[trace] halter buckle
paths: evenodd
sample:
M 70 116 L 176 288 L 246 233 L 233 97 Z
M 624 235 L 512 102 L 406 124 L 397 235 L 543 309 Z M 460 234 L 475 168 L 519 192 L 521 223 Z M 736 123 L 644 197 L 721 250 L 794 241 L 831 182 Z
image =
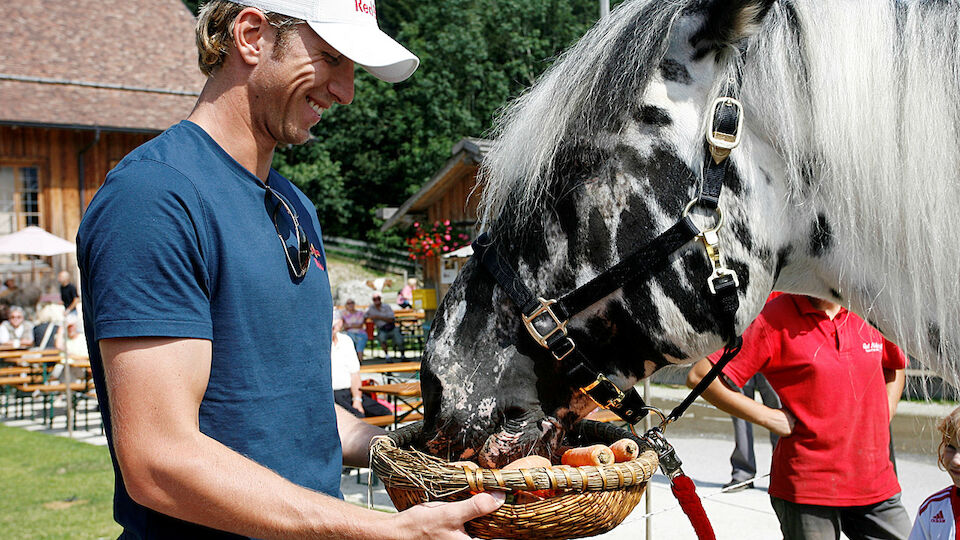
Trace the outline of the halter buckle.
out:
M 580 388 L 580 390 L 599 406 L 608 409 L 619 407 L 627 395 L 613 382 L 601 373 L 598 373 L 596 380 L 592 382 L 588 385 Z M 615 396 L 608 400 L 599 400 L 590 393 L 599 386 L 601 387 L 599 393 Z M 605 401 L 605 403 L 600 402 Z
M 561 321 L 552 310 L 551 306 L 558 302 L 555 300 L 549 300 L 539 297 L 538 301 L 541 305 L 533 311 L 530 315 L 521 314 L 522 319 L 528 331 L 538 344 L 545 348 L 550 348 L 547 340 L 556 333 L 561 332 L 565 337 L 567 334 L 566 325 L 568 321 Z M 549 315 L 555 327 L 545 334 L 541 334 L 534 325 L 535 320 L 545 313 Z
M 740 144 L 743 124 L 743 107 L 740 101 L 728 96 L 723 96 L 716 99 L 711 106 L 706 131 L 706 138 L 714 161 L 719 164 L 729 156 L 731 150 L 735 148 Z M 716 125 L 717 112 L 723 107 L 731 107 L 735 108 L 736 126 L 732 133 L 719 130 L 720 126 Z

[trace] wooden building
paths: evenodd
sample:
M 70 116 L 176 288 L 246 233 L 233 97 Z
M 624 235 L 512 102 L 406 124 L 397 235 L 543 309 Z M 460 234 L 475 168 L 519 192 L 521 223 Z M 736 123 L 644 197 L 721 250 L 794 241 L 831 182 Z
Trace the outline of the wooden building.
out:
M 395 226 L 406 225 L 418 220 L 428 223 L 448 220 L 459 229 L 470 231 L 471 240 L 476 234 L 478 192 L 475 191 L 478 168 L 484 156 L 490 150 L 491 142 L 483 139 L 466 138 L 453 145 L 452 156 L 436 174 L 414 195 L 404 202 L 400 208 L 386 220 L 380 230 L 386 230 Z M 468 256 L 462 257 L 432 257 L 423 261 L 424 287 L 437 290 L 438 301 L 445 294 L 457 273 Z
M 6 6 L 5 52 L 0 57 L 0 236 L 33 224 L 73 242 L 84 210 L 109 170 L 127 153 L 189 114 L 205 81 L 197 66 L 193 16 L 180 0 L 74 0 L 67 2 L 40 0 L 18 0 Z M 61 266 L 74 267 L 75 258 L 53 259 L 54 270 Z M 0 272 L 10 274 L 14 260 L 0 260 Z

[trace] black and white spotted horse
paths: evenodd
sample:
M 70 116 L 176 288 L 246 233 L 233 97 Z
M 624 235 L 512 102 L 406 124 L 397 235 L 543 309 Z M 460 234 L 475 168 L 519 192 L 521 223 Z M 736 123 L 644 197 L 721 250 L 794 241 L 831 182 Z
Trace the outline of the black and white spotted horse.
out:
M 772 289 L 831 298 L 857 312 L 949 382 L 957 384 L 960 247 L 953 227 L 960 207 L 960 8 L 958 1 L 802 0 L 657 1 L 633 0 L 620 5 L 567 52 L 502 117 L 494 149 L 482 169 L 482 222 L 497 258 L 536 296 L 553 299 L 590 281 L 674 224 L 703 189 L 706 124 L 716 97 L 730 95 L 743 104 L 741 143 L 730 155 L 718 204 L 725 220 L 718 232 L 723 266 L 736 274 L 739 284 L 735 327 L 739 333 L 754 319 Z M 474 458 L 491 435 L 507 430 L 515 436 L 480 462 L 497 466 L 531 451 L 547 455 L 559 434 L 596 405 L 566 380 L 562 363 L 530 337 L 521 319 L 520 308 L 485 267 L 471 259 L 438 310 L 424 358 L 425 429 L 432 452 L 452 458 Z M 654 272 L 631 279 L 569 318 L 568 336 L 596 369 L 624 389 L 666 365 L 695 361 L 724 345 L 707 282 L 714 268 L 701 241 L 691 239 Z M 718 217 L 696 208 L 692 220 L 705 229 Z

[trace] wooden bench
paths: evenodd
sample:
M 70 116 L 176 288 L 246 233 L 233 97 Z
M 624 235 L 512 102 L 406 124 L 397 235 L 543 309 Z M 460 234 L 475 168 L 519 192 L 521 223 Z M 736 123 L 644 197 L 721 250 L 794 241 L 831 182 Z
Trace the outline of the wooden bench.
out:
M 33 375 L 21 376 L 8 376 L 0 377 L 0 386 L 16 386 L 28 384 L 37 384 L 42 383 L 43 379 L 42 375 L 38 374 L 31 374 Z
M 5 377 L 26 374 L 35 374 L 38 372 L 35 368 L 29 367 L 14 366 L 12 367 L 0 367 L 0 377 Z
M 393 425 L 396 417 L 392 414 L 388 415 L 370 417 L 366 417 L 361 420 L 371 425 L 382 427 Z M 411 412 L 403 420 L 404 422 L 422 420 L 423 418 L 422 414 L 415 412 Z
M 25 384 L 16 388 L 23 392 L 30 393 L 37 391 L 44 393 L 66 392 L 66 383 L 55 383 L 53 384 Z M 73 382 L 70 387 L 71 391 L 78 392 L 85 392 L 90 389 L 91 384 L 84 382 Z

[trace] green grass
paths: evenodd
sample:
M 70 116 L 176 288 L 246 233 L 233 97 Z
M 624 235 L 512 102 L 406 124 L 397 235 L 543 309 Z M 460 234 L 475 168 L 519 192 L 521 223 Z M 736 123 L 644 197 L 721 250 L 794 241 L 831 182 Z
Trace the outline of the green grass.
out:
M 108 449 L 104 446 L 94 446 L 60 437 L 25 431 L 0 425 L 0 526 L 0 536 L 6 539 L 81 539 L 116 538 L 122 530 L 112 519 L 112 504 L 114 476 Z

